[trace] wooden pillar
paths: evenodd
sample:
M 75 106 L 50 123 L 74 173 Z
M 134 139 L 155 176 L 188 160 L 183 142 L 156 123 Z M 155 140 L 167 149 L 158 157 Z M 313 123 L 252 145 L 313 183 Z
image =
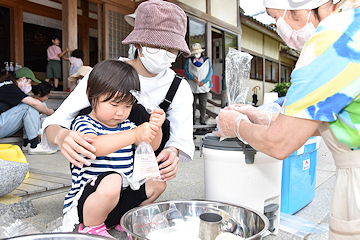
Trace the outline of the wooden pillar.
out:
M 10 41 L 14 43 L 14 46 L 11 46 L 10 54 L 15 68 L 15 63 L 19 63 L 20 65 L 24 66 L 24 49 L 23 18 L 23 9 L 21 5 L 17 5 L 14 7 L 13 16 L 13 24 L 10 24 L 10 29 L 13 29 L 12 40 Z
M 102 28 L 103 28 L 102 24 L 103 16 L 103 5 L 99 3 L 98 4 L 98 16 L 97 20 L 98 38 L 98 62 L 102 61 L 104 59 L 103 56 L 103 33 Z
M 89 26 L 88 22 L 86 22 L 82 21 L 81 24 L 79 22 L 79 49 L 80 49 L 84 52 L 84 56 L 83 61 L 84 65 L 89 66 L 90 64 L 90 51 L 89 32 Z M 90 17 L 89 16 L 89 4 L 88 0 L 82 0 L 81 2 L 82 16 L 86 18 Z
M 63 0 L 62 3 L 62 51 L 67 47 L 72 51 L 77 48 L 78 37 L 77 22 L 77 0 Z M 63 76 L 62 74 L 63 87 L 64 91 L 67 87 L 67 79 L 69 74 L 69 70 L 70 64 L 68 61 L 62 60 L 63 64 Z M 64 56 L 70 57 L 70 53 L 68 53 Z

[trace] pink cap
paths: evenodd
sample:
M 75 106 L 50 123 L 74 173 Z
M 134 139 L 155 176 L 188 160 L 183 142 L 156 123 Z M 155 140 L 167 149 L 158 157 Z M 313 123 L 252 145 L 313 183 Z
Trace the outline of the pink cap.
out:
M 134 30 L 122 41 L 122 44 L 132 44 L 136 43 L 158 47 L 176 49 L 182 51 L 184 57 L 190 57 L 190 51 L 185 40 L 187 25 L 187 18 L 185 12 L 178 6 L 172 3 L 160 0 L 149 0 L 142 3 L 137 7 Z

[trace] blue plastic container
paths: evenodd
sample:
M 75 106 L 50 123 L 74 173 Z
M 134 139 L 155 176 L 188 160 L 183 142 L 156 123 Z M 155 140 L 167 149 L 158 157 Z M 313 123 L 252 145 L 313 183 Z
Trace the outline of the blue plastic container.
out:
M 321 137 L 311 137 L 303 146 L 283 161 L 281 196 L 281 206 L 280 211 L 289 214 L 294 214 L 311 202 L 315 195 L 316 174 L 317 156 L 317 151 L 320 147 Z

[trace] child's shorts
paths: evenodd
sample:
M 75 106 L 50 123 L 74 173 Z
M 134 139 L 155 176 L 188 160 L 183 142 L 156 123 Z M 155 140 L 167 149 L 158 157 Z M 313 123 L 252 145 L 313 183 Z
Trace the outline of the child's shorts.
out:
M 49 78 L 61 78 L 61 65 L 60 61 L 56 60 L 49 60 L 48 64 L 47 62 L 46 73 L 46 77 Z
M 142 184 L 139 190 L 134 191 L 129 187 L 121 191 L 120 195 L 120 199 L 117 205 L 109 214 L 105 221 L 105 225 L 109 228 L 115 226 L 120 223 L 120 219 L 126 212 L 135 207 L 138 207 L 144 200 L 148 199 L 146 193 L 145 188 L 145 184 Z M 90 182 L 85 185 L 83 193 L 78 202 L 78 207 L 77 205 L 78 210 L 79 222 L 83 224 L 83 208 L 85 200 L 89 197 L 89 195 L 96 191 L 97 188 L 103 178 L 110 174 L 118 174 L 117 172 L 112 171 L 108 172 L 105 172 L 98 175 L 96 181 L 95 179 L 95 184 L 90 184 Z

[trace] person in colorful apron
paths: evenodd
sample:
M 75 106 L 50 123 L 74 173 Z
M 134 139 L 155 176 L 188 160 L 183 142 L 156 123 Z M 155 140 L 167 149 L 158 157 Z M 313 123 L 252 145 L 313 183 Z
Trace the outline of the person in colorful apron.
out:
M 291 86 L 287 93 L 282 114 L 274 115 L 269 118 L 265 118 L 267 114 L 253 107 L 241 105 L 230 106 L 220 113 L 218 119 L 218 130 L 214 134 L 220 136 L 237 137 L 246 141 L 254 148 L 278 159 L 285 159 L 305 143 L 311 136 L 320 134 L 331 151 L 337 168 L 336 173 L 337 178 L 332 203 L 330 215 L 330 239 L 360 239 L 360 1 L 353 0 L 263 0 L 268 14 L 276 19 L 277 32 L 289 47 L 302 51 L 291 77 Z M 256 124 L 258 119 L 271 119 L 267 125 Z
M 198 100 L 199 98 L 200 122 L 201 125 L 206 125 L 206 121 L 205 116 L 206 112 L 207 96 L 213 85 L 211 80 L 213 73 L 212 64 L 209 58 L 201 55 L 205 50 L 201 47 L 200 43 L 196 43 L 192 45 L 191 52 L 191 57 L 187 59 L 186 63 L 184 68 L 187 79 L 193 93 L 194 98 L 193 107 L 193 122 L 195 125 L 195 116 L 197 98 Z

